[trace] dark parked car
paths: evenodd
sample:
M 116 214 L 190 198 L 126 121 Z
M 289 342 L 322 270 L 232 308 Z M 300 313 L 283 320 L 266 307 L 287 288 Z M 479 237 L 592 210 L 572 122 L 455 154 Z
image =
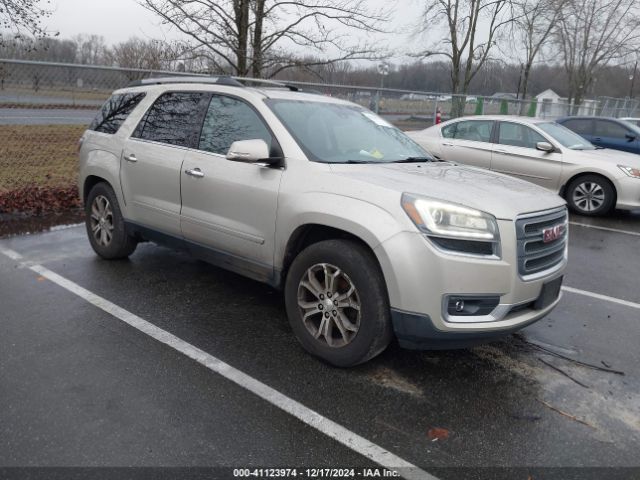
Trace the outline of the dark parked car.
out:
M 559 123 L 573 131 L 589 141 L 596 146 L 640 154 L 640 128 L 627 121 L 613 118 L 591 117 L 568 117 L 555 120 Z

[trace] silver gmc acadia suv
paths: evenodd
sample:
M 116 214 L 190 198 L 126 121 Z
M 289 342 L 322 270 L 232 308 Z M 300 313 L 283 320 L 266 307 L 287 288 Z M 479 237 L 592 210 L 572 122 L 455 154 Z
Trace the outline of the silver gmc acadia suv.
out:
M 395 335 L 401 346 L 412 348 L 457 348 L 483 342 L 519 330 L 549 313 L 560 300 L 562 277 L 567 262 L 568 220 L 565 203 L 559 196 L 530 183 L 484 170 L 435 160 L 411 139 L 370 111 L 350 102 L 269 83 L 247 83 L 228 77 L 146 79 L 114 93 L 81 139 L 79 189 L 86 208 L 86 228 L 92 247 L 103 259 L 120 259 L 131 255 L 141 240 L 181 247 L 205 261 L 284 290 L 286 309 L 293 332 L 306 350 L 336 366 L 349 366 L 364 362 L 383 351 Z

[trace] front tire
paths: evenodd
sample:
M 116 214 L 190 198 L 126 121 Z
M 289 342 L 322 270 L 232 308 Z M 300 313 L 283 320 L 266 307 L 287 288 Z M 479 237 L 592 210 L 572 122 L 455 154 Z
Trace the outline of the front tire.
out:
M 136 248 L 138 241 L 126 232 L 124 221 L 116 196 L 112 188 L 107 183 L 98 183 L 89 192 L 85 206 L 86 227 L 89 240 L 94 251 L 101 257 L 109 260 L 126 258 L 132 254 Z
M 598 216 L 607 214 L 614 207 L 615 191 L 611 184 L 605 179 L 597 175 L 585 175 L 577 178 L 572 181 L 567 188 L 566 199 L 571 209 L 577 213 L 586 216 Z
M 362 363 L 381 353 L 388 345 L 392 337 L 389 302 L 383 275 L 373 254 L 358 243 L 350 240 L 327 240 L 309 246 L 295 258 L 289 270 L 285 285 L 285 303 L 290 324 L 298 340 L 308 352 L 338 367 L 348 367 Z

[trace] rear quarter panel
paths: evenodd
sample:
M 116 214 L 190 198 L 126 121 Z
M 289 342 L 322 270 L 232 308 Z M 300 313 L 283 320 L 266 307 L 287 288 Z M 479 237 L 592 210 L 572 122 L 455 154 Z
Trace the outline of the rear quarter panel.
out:
M 95 176 L 103 179 L 110 184 L 116 194 L 119 203 L 124 214 L 125 205 L 119 180 L 120 162 L 122 147 L 115 142 L 114 136 L 90 131 L 84 133 L 84 140 L 80 152 L 79 172 L 78 185 L 81 198 L 84 199 L 89 192 L 85 191 L 85 184 L 88 177 Z
M 116 195 L 123 214 L 127 218 L 127 207 L 120 183 L 120 165 L 124 140 L 129 137 L 146 111 L 159 95 L 155 88 L 149 88 L 144 97 L 114 135 L 88 130 L 83 134 L 83 140 L 79 155 L 79 172 L 78 183 L 80 198 L 83 199 L 89 193 L 84 191 L 85 180 L 90 176 L 96 176 L 105 180 L 111 185 Z
M 438 127 L 432 127 L 421 131 L 414 131 L 406 132 L 407 135 L 431 154 L 440 158 L 441 158 L 441 141 L 440 132 Z

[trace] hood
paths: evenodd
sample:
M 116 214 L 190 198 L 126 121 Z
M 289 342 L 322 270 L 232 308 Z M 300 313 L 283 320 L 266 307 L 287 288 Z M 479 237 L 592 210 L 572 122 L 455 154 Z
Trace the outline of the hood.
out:
M 408 164 L 331 164 L 331 170 L 336 174 L 349 177 L 361 182 L 365 182 L 401 193 L 405 192 L 421 195 L 467 206 L 489 213 L 500 219 L 512 220 L 520 214 L 546 210 L 565 205 L 564 200 L 553 192 L 528 182 L 482 169 L 449 163 L 428 162 Z

